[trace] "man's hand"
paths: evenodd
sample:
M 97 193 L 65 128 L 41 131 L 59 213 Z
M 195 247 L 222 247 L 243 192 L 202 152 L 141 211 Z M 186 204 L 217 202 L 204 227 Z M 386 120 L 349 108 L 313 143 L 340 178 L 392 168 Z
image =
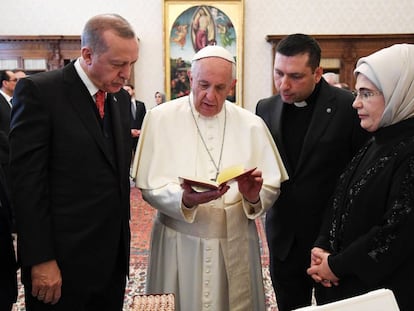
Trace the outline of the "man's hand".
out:
M 140 135 L 140 130 L 136 129 L 131 129 L 131 137 L 134 138 L 139 137 Z
M 56 304 L 59 300 L 61 296 L 62 279 L 60 270 L 55 260 L 51 260 L 37 265 L 32 266 L 31 270 L 32 286 L 32 295 L 37 298 L 37 299 L 46 303 Z

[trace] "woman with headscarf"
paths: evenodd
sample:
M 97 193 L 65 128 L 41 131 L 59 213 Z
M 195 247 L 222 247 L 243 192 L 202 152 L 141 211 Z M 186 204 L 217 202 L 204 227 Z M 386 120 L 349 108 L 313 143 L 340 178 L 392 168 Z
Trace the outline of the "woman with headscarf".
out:
M 155 101 L 156 105 L 157 106 L 165 102 L 166 98 L 165 99 L 165 94 L 161 93 L 162 92 L 156 91 L 154 97 L 155 97 Z
M 414 45 L 404 44 L 397 44 L 360 59 L 354 72 L 356 77 L 356 97 L 352 106 L 358 111 L 361 127 L 372 133 L 372 138 L 356 155 L 339 179 L 331 204 L 319 237 L 312 252 L 311 263 L 308 273 L 316 281 L 326 287 L 326 299 L 323 303 L 339 300 L 366 293 L 379 288 L 388 288 L 394 292 L 400 310 L 414 310 L 414 300 L 412 296 L 412 283 L 414 279 L 414 244 L 413 240 L 414 232 Z

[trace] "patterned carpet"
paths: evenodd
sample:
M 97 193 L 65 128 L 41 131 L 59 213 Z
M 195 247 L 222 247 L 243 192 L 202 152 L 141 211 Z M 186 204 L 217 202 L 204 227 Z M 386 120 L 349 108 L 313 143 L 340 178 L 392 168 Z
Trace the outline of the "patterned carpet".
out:
M 124 306 L 124 311 L 129 311 L 133 297 L 138 294 L 143 294 L 145 290 L 145 286 L 146 268 L 148 260 L 148 252 L 152 222 L 153 218 L 155 214 L 155 210 L 142 200 L 140 191 L 136 188 L 131 188 L 131 232 L 132 236 L 131 245 L 130 278 L 127 285 Z M 275 298 L 269 275 L 268 264 L 269 260 L 262 219 L 256 221 L 261 241 L 262 260 L 263 268 L 264 283 L 266 291 L 266 299 L 267 311 L 277 311 Z M 13 311 L 25 311 L 23 290 L 20 285 L 18 300 L 14 307 Z

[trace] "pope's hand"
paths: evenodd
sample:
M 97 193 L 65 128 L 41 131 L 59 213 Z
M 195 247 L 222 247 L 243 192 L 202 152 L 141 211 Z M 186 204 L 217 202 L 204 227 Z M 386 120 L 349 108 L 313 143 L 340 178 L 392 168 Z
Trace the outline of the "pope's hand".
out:
M 187 208 L 191 208 L 197 205 L 209 202 L 216 199 L 220 198 L 223 194 L 227 192 L 230 187 L 227 185 L 225 185 L 216 190 L 207 191 L 201 192 L 196 192 L 189 184 L 185 183 L 180 184 L 184 191 L 183 190 L 182 202 Z
M 241 177 L 237 178 L 238 188 L 240 192 L 246 200 L 253 203 L 258 202 L 260 198 L 259 194 L 263 184 L 262 172 L 260 170 L 256 169 L 251 174 L 247 175 L 242 175 Z

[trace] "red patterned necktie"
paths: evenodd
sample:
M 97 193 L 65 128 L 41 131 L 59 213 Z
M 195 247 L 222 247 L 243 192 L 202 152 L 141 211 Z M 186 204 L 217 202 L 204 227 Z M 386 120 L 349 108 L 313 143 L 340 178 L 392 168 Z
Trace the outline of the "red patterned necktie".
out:
M 97 94 L 96 92 L 96 103 L 100 117 L 102 118 L 104 117 L 104 113 L 105 97 L 105 92 L 101 90 L 98 90 Z

